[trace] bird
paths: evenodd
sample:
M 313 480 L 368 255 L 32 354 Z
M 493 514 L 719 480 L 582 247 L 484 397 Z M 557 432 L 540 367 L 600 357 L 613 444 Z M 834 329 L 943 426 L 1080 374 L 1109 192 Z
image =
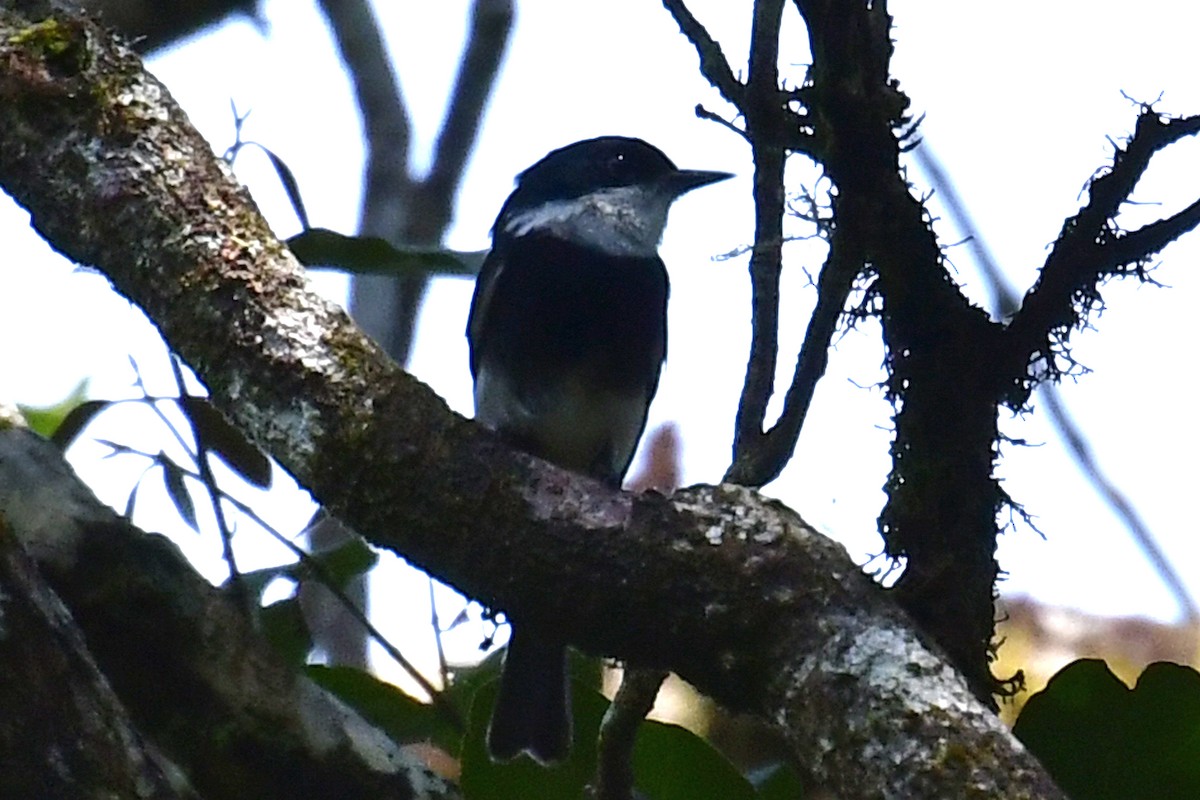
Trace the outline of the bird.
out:
M 467 326 L 476 420 L 516 448 L 619 489 L 641 437 L 666 355 L 669 280 L 658 250 L 672 202 L 691 190 L 732 177 L 724 172 L 679 169 L 661 150 L 638 138 L 602 135 L 556 149 L 520 173 L 492 228 L 492 245 L 476 281 Z M 519 619 L 512 625 L 496 702 L 486 738 L 490 758 L 504 762 L 525 753 L 541 764 L 556 764 L 569 754 L 572 734 L 565 644 L 523 627 Z

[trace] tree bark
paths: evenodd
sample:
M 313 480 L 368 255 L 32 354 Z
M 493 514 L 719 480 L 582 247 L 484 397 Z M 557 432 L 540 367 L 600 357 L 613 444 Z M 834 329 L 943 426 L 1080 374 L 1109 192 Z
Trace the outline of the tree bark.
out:
M 161 85 L 143 71 L 137 57 L 85 20 L 61 15 L 37 22 L 0 10 L 0 182 L 33 216 L 34 225 L 55 247 L 79 263 L 95 267 L 155 321 L 171 344 L 205 381 L 217 406 L 354 529 L 479 600 L 590 652 L 624 659 L 634 666 L 669 668 L 730 708 L 758 715 L 780 730 L 808 771 L 844 797 L 1061 797 L 1043 771 L 875 584 L 861 573 L 841 547 L 815 532 L 796 513 L 745 488 L 697 486 L 672 496 L 622 494 L 510 449 L 449 409 L 429 389 L 401 371 L 336 308 L 309 291 L 302 271 Z
M 145 741 L 88 651 L 67 609 L 45 582 L 0 515 L 0 595 L 3 599 L 3 624 L 0 646 L 0 745 L 4 766 L 0 773 L 0 796 L 14 798 L 53 797 L 119 797 L 164 799 L 197 798 L 180 771 Z
M 123 789 L 121 797 L 294 798 L 301 786 L 306 797 L 333 800 L 399 798 L 458 798 L 457 791 L 355 713 L 284 662 L 232 597 L 202 580 L 168 539 L 138 530 L 103 504 L 82 484 L 53 444 L 18 426 L 0 430 L 0 524 L 7 523 L 12 535 L 0 531 L 0 578 L 13 602 L 4 606 L 7 621 L 45 610 L 54 636 L 23 629 L 0 639 L 0 749 L 0 797 L 103 797 L 101 778 L 124 769 L 158 789 L 153 793 Z M 2 791 L 9 781 L 27 778 L 24 785 L 52 787 L 59 776 L 46 752 L 53 743 L 82 763 L 72 791 Z M 86 698 L 108 715 L 87 713 L 70 698 Z M 93 760 L 104 763 L 108 772 L 86 773 L 81 766 Z M 45 743 L 37 734 L 50 731 L 63 741 Z M 171 758 L 169 768 L 152 769 L 162 763 L 159 748 Z M 37 669 L 9 669 L 22 658 Z M 8 591 L 16 579 L 18 594 Z

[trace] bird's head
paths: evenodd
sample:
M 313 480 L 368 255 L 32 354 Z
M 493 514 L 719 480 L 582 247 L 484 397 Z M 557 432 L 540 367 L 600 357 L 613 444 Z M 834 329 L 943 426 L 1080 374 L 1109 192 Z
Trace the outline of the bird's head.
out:
M 730 173 L 680 169 L 658 149 L 640 139 L 608 136 L 577 142 L 549 153 L 518 176 L 517 186 L 502 208 L 494 229 L 496 239 L 541 233 L 598 249 L 610 255 L 640 257 L 656 255 L 671 204 L 687 191 L 731 177 Z

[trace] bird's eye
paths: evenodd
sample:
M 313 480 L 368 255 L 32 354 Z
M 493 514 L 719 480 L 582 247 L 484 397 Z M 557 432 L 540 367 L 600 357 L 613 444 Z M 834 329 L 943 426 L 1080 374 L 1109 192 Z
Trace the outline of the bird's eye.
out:
M 626 157 L 624 153 L 616 153 L 611 155 L 608 162 L 608 168 L 611 173 L 620 173 L 626 165 Z

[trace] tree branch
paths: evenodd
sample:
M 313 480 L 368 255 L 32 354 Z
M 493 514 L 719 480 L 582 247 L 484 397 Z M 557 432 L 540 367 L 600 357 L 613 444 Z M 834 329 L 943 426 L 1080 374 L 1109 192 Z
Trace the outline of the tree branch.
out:
M 323 0 L 321 5 L 335 32 L 335 38 L 354 81 L 363 116 L 366 151 L 366 187 L 362 202 L 360 234 L 379 237 L 397 246 L 440 243 L 451 218 L 454 199 L 506 46 L 513 19 L 512 0 L 476 0 L 449 108 L 436 141 L 431 172 L 422 181 L 414 179 L 410 169 L 410 128 L 407 110 L 369 3 L 359 0 L 347 2 Z M 408 360 L 429 275 L 422 273 L 397 277 L 357 276 L 353 282 L 351 307 L 357 321 L 402 365 Z M 323 615 L 331 618 L 334 642 L 343 641 L 354 628 L 345 625 L 343 615 L 333 606 Z M 341 531 L 330 522 L 317 527 L 312 536 L 314 545 L 332 546 Z M 324 590 L 312 587 L 318 601 Z M 360 580 L 356 592 L 365 600 Z
M 735 465 L 736 475 L 726 477 L 734 482 L 761 485 L 777 477 L 793 456 L 798 439 L 818 383 L 827 368 L 830 347 L 855 282 L 864 269 L 864 260 L 855 236 L 848 234 L 850 226 L 835 226 L 831 236 L 829 252 L 817 282 L 817 301 L 810 318 L 779 419 L 760 439 L 757 446 L 743 453 L 742 461 Z M 838 217 L 838 198 L 833 197 L 834 219 Z
M 818 287 L 818 305 L 808 329 L 779 420 L 767 431 L 766 424 L 767 407 L 774 392 L 778 350 L 779 292 L 784 237 L 782 220 L 785 210 L 784 171 L 789 150 L 814 155 L 808 117 L 788 108 L 795 97 L 781 88 L 778 62 L 783 0 L 761 0 L 754 5 L 747 84 L 738 83 L 718 45 L 682 2 L 663 1 L 699 54 L 702 74 L 736 107 L 747 123 L 745 131 L 733 129 L 750 143 L 754 163 L 755 239 L 750 262 L 752 289 L 752 339 L 735 426 L 733 456 L 724 480 L 748 486 L 761 486 L 776 478 L 792 457 L 814 389 L 827 364 L 829 345 L 858 270 L 847 258 L 830 256 Z M 714 117 L 698 107 L 697 114 Z
M 258 9 L 259 0 L 191 0 L 166 7 L 146 0 L 83 0 L 79 4 L 121 33 L 141 52 L 147 53 L 167 46 L 219 23 L 230 16 L 239 15 L 248 17 L 262 29 L 266 24 Z
M 0 594 L 3 598 L 4 633 L 0 648 L 0 706 L 0 751 L 4 757 L 4 769 L 0 771 L 0 794 L 10 798 L 119 796 L 163 800 L 200 798 L 185 782 L 178 779 L 178 768 L 144 740 L 85 646 L 84 638 L 59 598 L 52 592 L 13 534 L 4 514 L 0 514 Z M 8 430 L 0 430 L 0 438 L 9 436 Z
M 366 148 L 363 212 L 360 228 L 363 234 L 394 240 L 400 223 L 407 215 L 411 180 L 407 169 L 411 140 L 411 126 L 407 108 L 388 53 L 369 3 L 364 0 L 320 0 L 320 6 L 328 21 L 348 74 L 352 80 L 358 107 L 362 118 L 364 144 Z
M 1033 387 L 1041 380 L 1058 377 L 1062 370 L 1057 357 L 1067 357 L 1067 339 L 1071 331 L 1083 325 L 1087 314 L 1100 302 L 1098 287 L 1107 277 L 1131 274 L 1143 275 L 1146 261 L 1165 246 L 1200 224 L 1200 200 L 1173 216 L 1128 233 L 1117 230 L 1115 220 L 1121 206 L 1127 202 L 1154 155 L 1164 147 L 1200 132 L 1200 117 L 1166 118 L 1149 107 L 1143 107 L 1133 134 L 1123 148 L 1117 147 L 1111 169 L 1090 182 L 1088 201 L 1078 214 L 1067 220 L 1037 279 L 1005 333 L 1007 356 L 1006 372 L 1012 383 L 1011 405 L 1023 405 Z M 1028 377 L 1029 364 L 1038 359 L 1044 366 L 1043 374 Z
M 1125 527 L 1188 620 L 1200 620 L 1200 610 L 1178 571 L 1166 556 L 1151 530 L 1126 494 L 1104 474 L 1086 436 L 1061 400 L 1058 385 L 1052 382 L 1043 382 L 1040 387 L 1044 408 L 1057 434 L 1080 471 Z M 951 219 L 962 234 L 984 277 L 992 297 L 991 312 L 995 320 L 1009 320 L 1018 309 L 1019 297 L 1009 284 L 983 235 L 941 164 L 926 143 L 914 150 L 916 158 L 949 212 Z
M 514 451 L 451 411 L 428 389 L 401 371 L 336 308 L 308 291 L 305 276 L 162 87 L 142 71 L 137 58 L 84 20 L 60 17 L 37 24 L 0 11 L 0 183 L 30 212 L 39 231 L 69 258 L 102 270 L 120 292 L 139 305 L 205 381 L 216 404 L 323 502 L 358 531 L 482 601 L 589 652 L 627 659 L 634 666 L 670 668 L 730 708 L 757 714 L 781 731 L 798 759 L 843 796 L 909 798 L 953 796 L 967 790 L 994 797 L 1062 797 L 991 712 L 973 699 L 961 677 L 928 648 L 887 596 L 855 567 L 844 552 L 781 505 L 735 487 L 694 487 L 672 497 L 622 494 Z
M 989 668 L 994 625 L 993 596 L 998 567 L 995 560 L 997 516 L 1007 499 L 992 472 L 999 432 L 997 409 L 1006 387 L 997 376 L 998 329 L 965 298 L 948 273 L 924 206 L 913 194 L 900 167 L 900 133 L 905 127 L 908 100 L 889 75 L 892 21 L 884 3 L 795 0 L 808 27 L 813 54 L 810 81 L 800 92 L 811 116 L 820 122 L 815 132 L 824 167 L 839 196 L 838 226 L 855 239 L 873 278 L 869 293 L 877 308 L 887 349 L 888 395 L 896 410 L 887 502 L 878 520 L 887 555 L 907 562 L 896 589 L 899 602 L 950 655 L 982 701 L 989 702 L 996 685 Z
M 476 0 L 472 8 L 468 38 L 459 66 L 449 108 L 436 141 L 429 175 L 418 185 L 418 202 L 414 205 L 422 211 L 410 219 L 407 226 L 409 241 L 432 244 L 440 240 L 450 221 L 453 204 L 469 156 L 473 149 L 486 104 L 502 63 L 514 18 L 513 0 Z
M 408 111 L 388 54 L 369 3 L 364 0 L 321 0 L 321 7 L 329 22 L 337 45 L 351 77 L 362 119 L 365 151 L 364 186 L 358 233 L 381 238 L 394 245 L 408 244 L 402 231 L 412 212 L 415 181 L 410 174 L 411 126 Z M 359 323 L 402 362 L 406 361 L 411 343 L 411 333 L 424 284 L 423 275 L 400 279 L 378 276 L 358 276 L 355 281 L 350 306 Z
M 740 110 L 744 116 L 754 164 L 753 192 L 755 204 L 755 233 L 749 267 L 752 287 L 751 312 L 752 337 L 743 388 L 736 415 L 732 463 L 724 478 L 744 485 L 761 486 L 776 475 L 751 472 L 746 466 L 761 445 L 769 400 L 773 393 L 778 353 L 779 291 L 782 267 L 783 219 L 786 203 L 783 183 L 787 154 L 778 132 L 782 107 L 778 86 L 779 33 L 784 0 L 759 0 L 754 5 L 748 79 Z
M 310 798 L 453 798 L 458 793 L 355 713 L 283 662 L 231 595 L 207 584 L 167 539 L 140 531 L 105 506 L 82 484 L 53 444 L 20 427 L 0 430 L 0 508 L 15 534 L 67 606 L 85 635 L 90 653 L 128 710 L 138 734 L 123 734 L 132 741 L 146 735 L 167 752 L 204 798 L 294 798 L 299 785 Z M 23 750 L 15 744 L 2 749 L 7 764 Z M 92 793 L 65 793 L 57 796 L 100 796 Z M 44 762 L 41 775 L 55 774 Z M 40 792 L 5 796 L 46 796 Z M 131 790 L 121 796 L 143 796 Z
M 663 0 L 663 5 L 674 18 L 685 36 L 690 40 L 700 56 L 700 70 L 703 75 L 721 94 L 730 103 L 741 110 L 746 87 L 736 78 L 720 46 L 681 0 Z
M 659 692 L 669 673 L 657 670 L 625 670 L 622 676 L 621 683 L 602 721 L 597 747 L 598 759 L 596 775 L 592 789 L 594 800 L 631 800 L 634 796 L 634 777 L 633 757 L 637 736 L 642 722 L 652 710 Z

